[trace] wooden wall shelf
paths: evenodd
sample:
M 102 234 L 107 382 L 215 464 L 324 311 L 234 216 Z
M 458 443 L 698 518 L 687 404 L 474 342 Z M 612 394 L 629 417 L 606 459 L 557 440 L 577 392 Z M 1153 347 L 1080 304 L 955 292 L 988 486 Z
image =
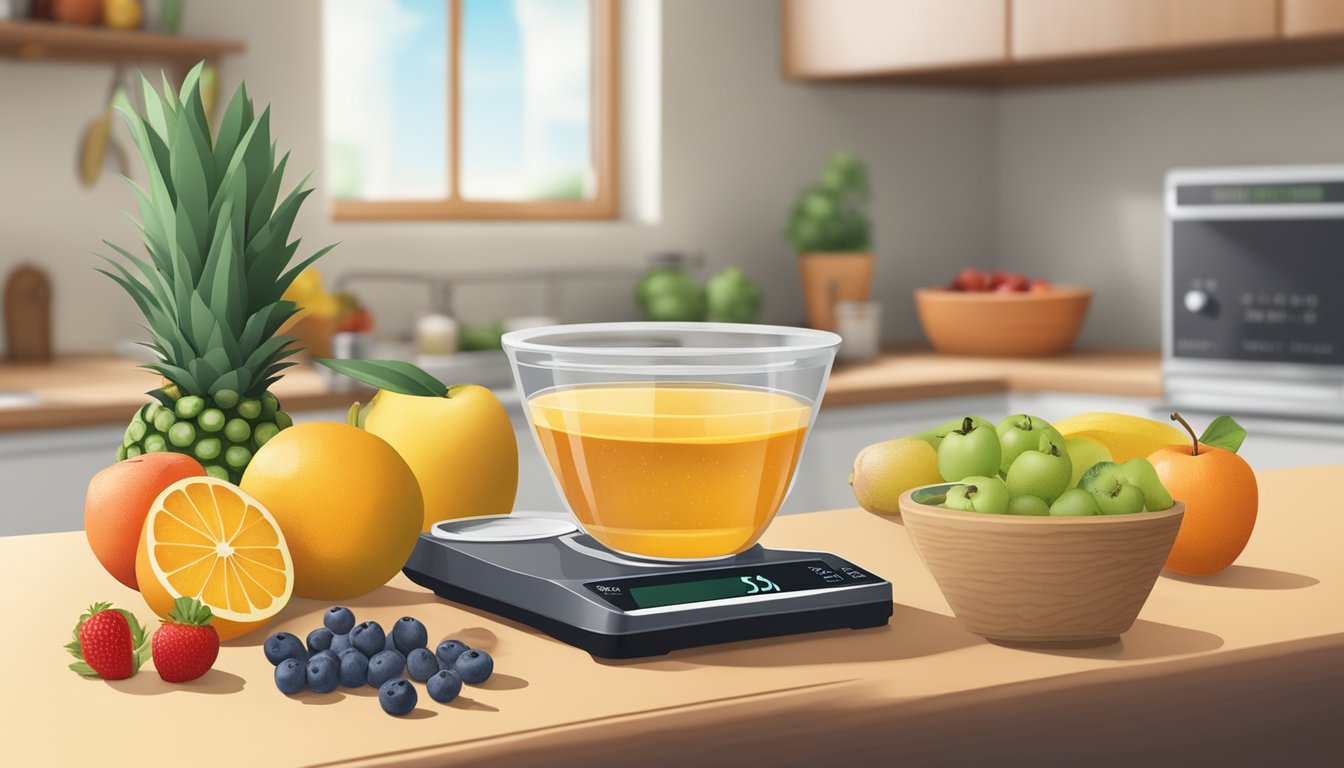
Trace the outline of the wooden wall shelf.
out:
M 216 61 L 223 55 L 242 51 L 246 47 L 241 41 L 177 36 L 138 31 L 124 31 L 40 21 L 0 21 L 0 58 L 24 60 L 96 63 L 119 63 L 154 60 L 186 69 L 200 60 Z

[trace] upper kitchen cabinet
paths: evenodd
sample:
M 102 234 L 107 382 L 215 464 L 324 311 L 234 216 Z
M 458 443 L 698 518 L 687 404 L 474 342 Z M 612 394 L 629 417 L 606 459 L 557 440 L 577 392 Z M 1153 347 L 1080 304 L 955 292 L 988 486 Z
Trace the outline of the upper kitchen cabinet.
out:
M 1282 24 L 1284 37 L 1307 37 L 1321 35 L 1344 35 L 1344 3 L 1339 0 L 1283 0 Z
M 1277 36 L 1277 17 L 1279 0 L 1085 0 L 1013 0 L 1011 25 L 1012 58 L 1025 60 L 1049 57 L 1132 53 L 1156 49 L 1271 40 Z
M 883 75 L 895 71 L 923 70 L 1002 62 L 1007 54 L 1007 0 L 783 0 L 784 68 L 787 76 L 798 79 L 852 78 Z
M 880 80 L 889 82 L 982 87 L 1005 87 L 1214 73 L 1227 71 L 1344 63 L 1344 0 L 782 0 L 784 74 L 798 80 Z

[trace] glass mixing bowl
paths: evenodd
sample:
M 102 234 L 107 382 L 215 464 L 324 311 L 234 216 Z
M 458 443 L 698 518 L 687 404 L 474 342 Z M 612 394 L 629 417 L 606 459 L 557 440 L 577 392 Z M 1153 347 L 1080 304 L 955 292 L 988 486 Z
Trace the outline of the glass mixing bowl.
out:
M 665 560 L 704 560 L 731 556 L 751 547 L 769 525 L 787 495 L 820 402 L 840 338 L 834 333 L 800 328 L 718 323 L 608 323 L 538 327 L 507 333 L 502 337 L 530 426 L 562 497 L 583 529 L 607 548 L 629 556 Z

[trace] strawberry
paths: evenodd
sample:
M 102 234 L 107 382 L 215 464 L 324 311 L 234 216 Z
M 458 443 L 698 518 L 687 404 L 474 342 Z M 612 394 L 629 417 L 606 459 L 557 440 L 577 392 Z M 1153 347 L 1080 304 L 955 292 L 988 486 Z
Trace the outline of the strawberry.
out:
M 209 624 L 213 617 L 210 608 L 194 598 L 180 597 L 175 600 L 173 609 L 153 635 L 152 654 L 156 670 L 165 682 L 185 682 L 199 678 L 211 669 L 218 655 L 220 642 L 216 629 Z
M 115 680 L 126 679 L 136 673 L 143 662 L 147 650 L 145 634 L 134 615 L 123 609 L 113 609 L 110 603 L 100 602 L 92 605 L 85 614 L 81 615 L 73 632 L 73 641 L 64 647 L 79 660 L 69 665 L 70 669 L 83 676 Z

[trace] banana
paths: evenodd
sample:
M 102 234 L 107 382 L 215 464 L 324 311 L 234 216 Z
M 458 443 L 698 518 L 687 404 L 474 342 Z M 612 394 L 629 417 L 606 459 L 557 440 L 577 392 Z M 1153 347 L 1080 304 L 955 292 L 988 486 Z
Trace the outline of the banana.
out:
M 1190 442 L 1188 436 L 1173 425 L 1145 418 L 1123 414 L 1100 412 L 1088 412 L 1054 422 L 1054 427 L 1067 439 L 1088 439 L 1099 443 L 1110 451 L 1113 461 L 1121 463 L 1137 457 L 1145 458 L 1162 447 Z

